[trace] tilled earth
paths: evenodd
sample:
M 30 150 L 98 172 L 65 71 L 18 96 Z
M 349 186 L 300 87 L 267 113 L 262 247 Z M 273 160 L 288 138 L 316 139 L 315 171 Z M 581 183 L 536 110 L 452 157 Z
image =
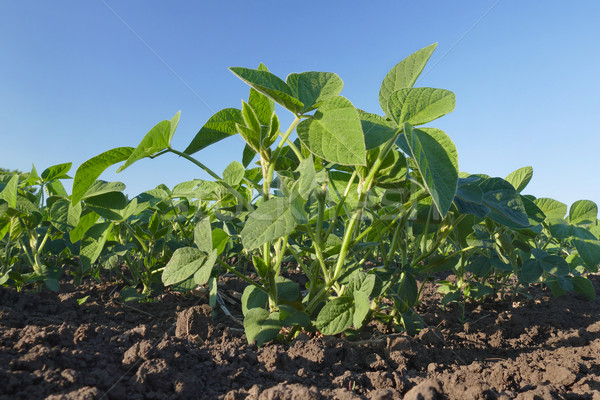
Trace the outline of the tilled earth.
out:
M 240 307 L 234 300 L 212 311 L 204 297 L 172 293 L 163 294 L 153 302 L 125 305 L 118 301 L 118 284 L 96 284 L 76 288 L 64 282 L 59 293 L 28 293 L 0 287 L 0 399 L 399 399 L 583 399 L 600 400 L 600 300 L 590 301 L 576 294 L 552 299 L 546 290 L 534 289 L 531 301 L 521 298 L 516 301 L 490 300 L 467 307 L 468 323 L 458 323 L 459 309 L 440 309 L 438 295 L 431 289 L 426 290 L 420 310 L 428 326 L 416 337 L 399 334 L 386 334 L 373 325 L 364 340 L 352 342 L 339 337 L 318 337 L 302 334 L 290 344 L 269 344 L 260 349 L 247 343 L 239 322 Z M 233 278 L 222 278 L 221 287 L 225 299 L 235 300 L 245 286 Z M 590 276 L 600 295 L 600 275 Z M 88 295 L 88 300 L 81 306 L 76 301 Z

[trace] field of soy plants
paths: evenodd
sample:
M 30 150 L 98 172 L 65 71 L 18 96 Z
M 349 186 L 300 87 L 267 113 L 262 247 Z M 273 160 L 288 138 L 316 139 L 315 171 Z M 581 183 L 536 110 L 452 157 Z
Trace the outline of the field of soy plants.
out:
M 342 94 L 343 80 L 333 72 L 290 73 L 284 81 L 266 68 L 230 67 L 233 76 L 249 86 L 249 95 L 239 108 L 225 108 L 209 118 L 184 150 L 171 147 L 181 113 L 156 124 L 135 147 L 116 147 L 94 156 L 73 171 L 71 162 L 25 173 L 3 170 L 0 178 L 0 376 L 5 383 L 0 389 L 1 398 L 301 398 L 380 399 L 549 398 L 600 399 L 600 304 L 595 296 L 600 286 L 600 227 L 597 204 L 587 199 L 570 204 L 525 194 L 534 170 L 523 166 L 504 178 L 459 171 L 459 154 L 449 134 L 429 124 L 455 110 L 455 94 L 445 89 L 413 86 L 435 49 L 435 44 L 417 51 L 394 66 L 383 79 L 379 93 L 380 115 L 359 110 Z M 179 156 L 213 179 L 185 181 L 171 188 L 162 185 L 130 198 L 123 183 L 102 181 L 103 171 L 117 164 L 119 173 L 142 158 Z M 200 151 L 232 135 L 240 135 L 246 143 L 240 162 L 232 160 L 221 176 L 201 162 Z M 288 127 L 280 124 L 279 112 L 291 112 L 293 119 Z M 70 195 L 62 183 L 73 179 Z

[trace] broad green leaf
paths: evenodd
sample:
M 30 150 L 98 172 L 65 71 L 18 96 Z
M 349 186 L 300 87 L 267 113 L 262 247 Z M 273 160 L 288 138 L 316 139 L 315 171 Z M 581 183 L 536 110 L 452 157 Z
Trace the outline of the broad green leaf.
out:
M 556 276 L 565 276 L 570 272 L 570 268 L 566 260 L 561 257 L 557 255 L 549 255 L 546 251 L 538 249 L 532 249 L 531 253 L 535 258 L 536 261 L 542 269 L 546 272 Z
M 9 182 L 4 188 L 0 194 L 0 198 L 4 200 L 8 203 L 8 207 L 15 208 L 17 207 L 18 183 L 19 178 L 16 174 L 11 177 Z
M 213 248 L 216 249 L 219 255 L 224 251 L 226 246 L 229 241 L 230 237 L 229 236 L 226 232 L 219 228 L 216 228 L 212 230 L 212 236 Z
M 388 113 L 399 127 L 406 122 L 414 126 L 424 124 L 434 120 L 453 111 L 455 107 L 455 96 L 453 92 L 444 89 L 426 88 L 408 88 L 398 90 L 391 95 L 388 101 Z
M 279 318 L 283 326 L 287 326 L 289 327 L 298 325 L 302 327 L 306 327 L 310 325 L 310 316 L 306 313 L 286 304 L 278 304 L 279 312 Z
M 236 129 L 240 134 L 249 146 L 257 153 L 261 151 L 261 136 L 260 132 L 261 131 L 257 132 L 245 126 L 240 124 L 236 124 Z
M 287 198 L 279 197 L 274 197 L 258 206 L 250 215 L 241 233 L 242 242 L 246 250 L 252 250 L 264 244 L 289 234 L 293 232 L 297 224 L 292 213 Z
M 336 298 L 327 302 L 318 314 L 315 324 L 318 330 L 324 335 L 334 335 L 342 332 L 350 327 L 353 321 L 354 307 L 354 302 L 352 297 L 343 296 Z
M 172 135 L 177 124 L 180 112 L 178 112 L 173 118 L 172 120 L 165 120 L 160 122 L 156 125 L 146 134 L 137 147 L 122 166 L 117 169 L 117 172 L 121 172 L 135 162 L 143 158 L 151 156 L 159 152 L 169 148 Z M 173 124 L 175 121 L 175 127 Z
M 579 239 L 575 238 L 577 239 L 573 239 L 573 243 L 578 252 L 580 256 L 588 267 L 588 271 L 597 272 L 600 264 L 600 241 L 595 240 L 591 240 Z
M 273 100 L 252 88 L 251 87 L 250 91 L 248 103 L 252 108 L 255 112 L 259 120 L 262 125 L 269 125 L 272 115 L 275 110 L 274 102 Z M 268 71 L 267 67 L 261 63 L 257 70 Z
M 546 215 L 542 211 L 533 201 L 528 198 L 524 196 L 520 196 L 530 221 L 530 225 L 536 225 L 542 223 L 546 219 Z
M 529 218 L 521 197 L 510 183 L 501 178 L 490 178 L 478 183 L 483 193 L 483 203 L 492 210 L 489 216 L 492 220 L 509 227 L 517 229 L 530 227 Z
M 200 250 L 210 255 L 213 249 L 212 234 L 210 219 L 209 218 L 205 218 L 200 221 L 196 223 L 194 230 L 194 242 L 198 248 Z
M 227 166 L 223 173 L 223 180 L 231 186 L 235 186 L 239 185 L 243 178 L 245 173 L 245 169 L 243 165 L 236 161 L 234 161 Z
M 596 295 L 595 289 L 593 283 L 588 279 L 584 277 L 580 276 L 572 277 L 572 281 L 574 288 L 574 290 L 578 293 L 585 295 L 588 299 L 593 300 L 595 299 Z
M 362 110 L 358 110 L 360 120 L 365 139 L 366 150 L 370 150 L 378 147 L 390 140 L 395 136 L 397 129 L 389 126 L 385 118 L 375 114 L 368 113 Z
M 548 218 L 564 218 L 566 214 L 568 209 L 567 205 L 563 203 L 553 199 L 547 198 L 538 198 L 533 201 Z
M 218 256 L 216 248 L 209 253 L 209 256 L 199 269 L 195 272 L 194 277 L 194 282 L 198 285 L 202 285 L 206 284 L 209 280 L 211 276 L 212 271 Z
M 167 141 L 170 146 L 170 144 L 173 136 L 178 125 L 181 113 L 181 111 L 179 111 L 171 118 L 170 123 L 170 134 Z
M 94 212 L 89 211 L 80 216 L 79 221 L 77 225 L 74 229 L 69 232 L 69 236 L 71 243 L 75 243 L 82 239 L 83 235 L 93 226 L 100 217 L 99 215 Z
M 375 274 L 367 274 L 361 271 L 356 271 L 350 276 L 350 280 L 348 284 L 348 289 L 349 293 L 362 292 L 364 295 L 369 296 L 371 295 L 375 286 L 376 278 Z
M 368 314 L 370 310 L 371 302 L 368 296 L 364 292 L 360 291 L 353 292 L 354 302 L 355 306 L 352 323 L 355 329 L 360 329 L 365 321 L 365 319 Z
M 339 95 L 343 87 L 343 82 L 339 76 L 334 73 L 309 71 L 311 72 L 293 73 L 287 77 L 286 82 L 295 98 L 299 99 L 304 105 L 300 113 L 303 114 L 316 108 L 324 101 L 328 99 Z
M 124 191 L 126 187 L 124 183 L 120 182 L 109 182 L 98 180 L 92 184 L 82 197 L 81 199 L 85 199 L 107 193 L 114 192 L 120 192 Z
M 268 314 L 269 312 L 260 308 L 254 308 L 249 310 L 244 320 L 244 327 L 248 343 L 252 343 L 256 341 L 257 346 L 260 347 L 265 343 L 275 338 L 278 334 L 282 326 L 279 320 L 279 313 Z
M 77 170 L 74 178 L 72 195 L 71 200 L 72 204 L 74 204 L 81 200 L 100 175 L 110 166 L 126 160 L 130 157 L 134 150 L 132 147 L 119 147 L 104 152 L 84 162 Z
M 312 155 L 307 158 L 301 161 L 296 171 L 300 176 L 296 183 L 294 184 L 297 189 L 297 193 L 305 200 L 309 199 L 310 195 L 316 186 L 316 173 L 314 165 L 314 160 Z
M 256 155 L 257 154 L 255 150 L 250 146 L 246 144 L 243 151 L 242 162 L 243 166 L 246 167 L 250 164 Z
M 533 169 L 530 165 L 516 170 L 509 174 L 505 179 L 508 182 L 514 187 L 516 191 L 520 193 L 527 185 L 530 181 L 533 175 Z
M 184 247 L 176 250 L 164 269 L 162 276 L 162 283 L 166 286 L 178 283 L 183 281 L 196 273 L 203 265 L 207 261 L 208 253 L 192 247 Z
M 387 110 L 387 103 L 391 94 L 402 88 L 412 88 L 438 44 L 434 43 L 412 54 L 393 67 L 387 74 L 382 83 L 379 94 L 379 100 L 381 107 L 384 112 Z
M 79 224 L 82 208 L 80 202 L 73 205 L 66 199 L 59 199 L 53 203 L 49 211 L 49 217 L 52 224 L 55 228 L 64 233 L 71 231 Z
M 143 294 L 138 292 L 136 288 L 129 286 L 125 286 L 119 293 L 119 300 L 126 303 L 129 302 L 136 302 L 144 300 L 148 297 L 147 296 Z
M 278 300 L 281 301 L 292 302 L 300 300 L 300 294 L 299 287 L 298 283 L 294 282 L 289 279 L 285 278 L 281 276 L 277 276 L 275 280 L 277 288 Z
M 295 98 L 290 87 L 281 79 L 268 71 L 251 69 L 240 67 L 230 67 L 229 69 L 239 78 L 256 90 L 272 99 L 287 109 L 295 113 L 300 113 L 304 107 L 302 102 Z
M 569 224 L 562 218 L 552 217 L 547 218 L 548 229 L 553 237 L 557 239 L 567 239 L 572 235 L 573 231 L 573 227 Z
M 112 222 L 108 221 L 96 224 L 86 231 L 81 239 L 80 256 L 80 261 L 83 272 L 88 271 L 101 254 L 103 248 L 109 233 L 113 226 Z
M 58 180 L 55 180 L 48 182 L 45 187 L 46 190 L 49 195 L 52 196 L 68 197 L 68 194 L 62 183 Z
M 263 308 L 267 305 L 268 301 L 268 296 L 266 292 L 253 285 L 248 285 L 244 290 L 242 294 L 241 302 L 243 315 L 246 316 L 249 310 L 257 308 Z
M 127 206 L 127 200 L 124 194 L 120 192 L 109 192 L 96 196 L 90 197 L 85 200 L 87 207 L 106 219 L 114 221 L 120 221 L 122 218 L 120 211 L 125 209 Z
M 586 225 L 591 224 L 596 222 L 598 214 L 598 209 L 597 205 L 593 202 L 588 200 L 578 200 L 571 205 L 569 212 L 569 222 L 575 225 Z
M 73 163 L 69 162 L 70 163 L 65 163 L 52 166 L 48 168 L 42 172 L 41 177 L 44 182 L 49 182 L 56 179 L 70 179 L 67 173 L 70 169 Z
M 523 282 L 528 283 L 532 283 L 537 282 L 542 275 L 543 274 L 543 270 L 538 260 L 534 259 L 529 259 L 523 263 L 520 278 Z
M 350 101 L 341 96 L 337 96 L 324 101 L 313 116 L 299 123 L 297 127 L 298 136 L 304 145 L 315 155 L 329 161 L 344 165 L 366 165 L 366 152 L 364 136 L 358 113 Z
M 430 194 L 438 211 L 443 218 L 452 204 L 457 189 L 458 177 L 458 158 L 456 148 L 451 139 L 441 130 L 432 128 L 414 129 L 407 122 L 404 126 L 405 136 L 413 158 L 415 160 L 424 182 L 425 186 Z
M 196 135 L 192 141 L 184 151 L 184 153 L 190 155 L 208 146 L 237 133 L 236 124 L 243 124 L 243 120 L 241 110 L 233 108 L 226 108 L 212 115 Z

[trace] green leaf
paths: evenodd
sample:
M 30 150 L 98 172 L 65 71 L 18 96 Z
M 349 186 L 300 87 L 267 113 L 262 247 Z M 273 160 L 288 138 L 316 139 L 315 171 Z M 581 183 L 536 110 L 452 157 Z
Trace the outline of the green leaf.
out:
M 58 199 L 51 205 L 49 212 L 49 217 L 52 224 L 55 228 L 64 233 L 68 232 L 74 229 L 79 223 L 81 212 L 82 210 L 81 203 L 77 203 L 73 206 L 67 199 Z
M 546 219 L 546 215 L 543 212 L 533 201 L 528 198 L 524 196 L 520 196 L 530 221 L 530 225 L 536 225 L 542 223 Z
M 398 90 L 391 95 L 388 101 L 388 113 L 397 124 L 400 127 L 406 122 L 414 126 L 424 124 L 434 120 L 453 111 L 455 107 L 455 96 L 453 92 L 444 89 L 426 88 L 409 88 Z
M 10 179 L 8 183 L 4 188 L 0 194 L 0 198 L 4 200 L 8 203 L 8 207 L 12 208 L 16 208 L 17 206 L 18 183 L 19 177 L 15 173 Z
M 42 180 L 46 183 L 58 179 L 70 179 L 67 173 L 70 169 L 73 163 L 69 162 L 69 163 L 58 164 L 50 167 L 43 171 L 41 175 Z
M 229 236 L 226 232 L 219 228 L 215 228 L 212 232 L 212 237 L 213 247 L 217 250 L 218 254 L 220 254 L 224 252 L 226 246 L 229 241 L 230 237 Z
M 315 324 L 318 330 L 324 335 L 334 335 L 342 332 L 350 327 L 353 321 L 354 305 L 353 297 L 343 296 L 334 299 L 327 302 L 318 314 Z
M 553 237 L 557 239 L 564 239 L 568 238 L 572 235 L 573 231 L 573 227 L 569 224 L 562 218 L 551 217 L 553 218 L 547 218 L 548 229 Z
M 85 201 L 87 207 L 106 219 L 114 221 L 120 221 L 122 217 L 120 212 L 127 207 L 127 200 L 124 194 L 120 192 L 109 192 L 103 194 L 87 198 Z
M 508 227 L 517 229 L 530 227 L 529 218 L 521 197 L 510 183 L 501 178 L 490 178 L 478 183 L 483 193 L 483 203 L 491 209 L 490 218 L 495 221 Z
M 316 108 L 324 101 L 335 96 L 339 95 L 343 87 L 343 82 L 337 74 L 328 72 L 319 72 L 309 71 L 311 72 L 293 73 L 287 77 L 286 82 L 295 98 L 299 99 L 304 105 L 300 113 L 303 114 Z
M 242 117 L 244 121 L 245 126 L 253 132 L 256 136 L 260 137 L 261 129 L 261 125 L 259 120 L 256 114 L 252 108 L 244 101 L 242 101 Z
M 122 166 L 117 169 L 117 172 L 121 172 L 135 162 L 143 158 L 151 156 L 170 147 L 171 136 L 172 136 L 177 124 L 180 112 L 179 112 L 170 120 L 165 120 L 160 122 L 156 125 L 146 134 L 137 147 Z M 173 124 L 175 121 L 175 127 Z
M 533 169 L 530 165 L 516 170 L 510 173 L 505 179 L 508 182 L 514 187 L 516 191 L 520 193 L 527 185 L 530 181 L 533 175 Z
M 598 214 L 598 209 L 597 205 L 593 202 L 588 200 L 578 200 L 571 205 L 569 212 L 569 222 L 575 225 L 586 225 L 591 224 L 596 222 Z
M 226 108 L 214 114 L 203 126 L 196 135 L 192 141 L 184 151 L 184 153 L 190 155 L 208 146 L 237 133 L 236 124 L 243 124 L 243 120 L 241 110 L 233 108 Z
M 361 291 L 357 291 L 353 293 L 354 302 L 355 306 L 352 323 L 355 329 L 359 329 L 364 325 L 365 319 L 368 314 L 370 310 L 371 302 L 367 294 Z
M 534 259 L 529 259 L 523 263 L 520 278 L 523 282 L 528 283 L 532 283 L 537 282 L 542 275 L 543 274 L 543 270 L 538 260 Z
M 226 167 L 223 173 L 223 180 L 231 186 L 235 186 L 239 185 L 243 178 L 245 173 L 245 169 L 243 165 L 236 161 L 234 161 Z
M 297 127 L 298 136 L 304 145 L 314 154 L 326 160 L 343 165 L 366 165 L 366 151 L 364 137 L 358 113 L 350 101 L 341 96 L 337 96 L 324 101 L 313 116 L 299 123 Z
M 250 215 L 241 233 L 242 242 L 246 250 L 252 250 L 264 244 L 289 234 L 293 232 L 297 224 L 291 210 L 288 199 L 281 197 L 274 197 L 258 206 Z
M 316 187 L 316 173 L 314 165 L 314 160 L 311 154 L 310 156 L 300 162 L 300 164 L 296 170 L 300 175 L 298 179 L 294 184 L 297 189 L 297 193 L 305 200 L 309 199 L 312 192 Z
M 136 288 L 129 286 L 125 286 L 119 293 L 119 300 L 126 303 L 129 302 L 137 302 L 143 300 L 147 298 L 144 294 L 140 293 L 136 290 Z
M 553 199 L 547 198 L 538 198 L 533 201 L 548 218 L 554 217 L 555 218 L 564 218 L 566 214 L 568 209 L 567 205 L 563 203 Z
M 274 101 L 266 96 L 251 88 L 250 91 L 248 104 L 250 105 L 255 112 L 259 120 L 262 125 L 269 125 L 272 115 L 275 110 Z M 257 70 L 268 71 L 267 67 L 261 63 Z
M 564 276 L 570 273 L 570 268 L 566 260 L 561 257 L 557 255 L 550 255 L 545 251 L 538 249 L 532 249 L 531 253 L 535 258 L 540 268 L 546 272 L 556 276 Z
M 268 296 L 266 292 L 253 285 L 248 285 L 244 290 L 241 298 L 242 310 L 244 316 L 247 314 L 249 310 L 256 308 L 263 308 L 267 305 L 268 301 Z
M 278 300 L 281 301 L 292 302 L 300 300 L 300 294 L 299 287 L 298 283 L 294 282 L 289 279 L 279 276 L 275 277 L 276 287 L 277 285 Z
M 412 88 L 437 46 L 437 42 L 412 54 L 397 64 L 391 69 L 383 80 L 379 94 L 379 100 L 382 110 L 386 112 L 388 100 L 391 94 L 402 88 Z
M 295 98 L 290 87 L 282 80 L 270 72 L 262 70 L 257 70 L 240 67 L 230 67 L 229 69 L 239 78 L 256 90 L 272 99 L 287 109 L 295 113 L 300 113 L 304 107 L 302 102 Z
M 176 250 L 164 269 L 162 276 L 162 283 L 166 286 L 178 283 L 185 280 L 196 273 L 203 265 L 207 261 L 208 257 L 207 253 L 198 249 L 191 247 L 184 247 Z
M 100 217 L 99 215 L 94 212 L 89 211 L 80 216 L 79 221 L 77 225 L 74 229 L 70 231 L 69 236 L 71 243 L 75 243 L 81 239 L 87 230 L 91 228 L 96 222 Z
M 72 195 L 71 200 L 72 204 L 74 204 L 81 200 L 93 185 L 102 172 L 112 165 L 126 160 L 130 157 L 134 150 L 132 147 L 120 147 L 109 150 L 90 159 L 83 163 L 77 170 L 74 178 Z
M 589 300 L 594 300 L 596 296 L 595 288 L 592 282 L 588 279 L 584 277 L 580 276 L 572 277 L 572 281 L 575 292 L 585 295 Z
M 376 280 L 376 276 L 373 274 L 367 274 L 361 271 L 355 271 L 350 277 L 348 285 L 348 289 L 349 293 L 362 292 L 364 295 L 369 296 L 371 295 L 375 286 Z
M 249 310 L 244 320 L 244 327 L 248 343 L 252 343 L 256 341 L 257 346 L 260 347 L 265 343 L 275 338 L 278 334 L 282 326 L 279 320 L 279 314 L 277 313 L 269 314 L 269 312 L 260 308 L 254 308 Z
M 98 258 L 101 253 L 107 238 L 109 232 L 113 226 L 112 222 L 107 221 L 105 222 L 99 223 L 93 226 L 85 232 L 81 241 L 80 254 L 80 262 L 82 267 L 82 271 L 84 272 L 90 269 L 93 264 Z
M 195 272 L 194 277 L 194 282 L 198 285 L 202 285 L 206 284 L 209 280 L 211 276 L 212 271 L 218 256 L 216 248 L 209 253 L 209 256 L 199 269 Z
M 584 261 L 587 266 L 589 271 L 593 272 L 597 272 L 600 264 L 600 241 L 594 240 L 577 239 L 573 239 L 573 243 L 578 252 L 580 256 Z
M 194 242 L 198 248 L 200 250 L 208 254 L 212 252 L 213 248 L 212 235 L 211 223 L 209 218 L 205 218 L 200 221 L 196 223 L 194 230 Z
M 246 144 L 243 151 L 242 162 L 243 166 L 246 167 L 250 164 L 256 155 L 257 154 L 255 150 L 250 146 Z
M 437 210 L 444 218 L 452 203 L 457 190 L 458 176 L 458 158 L 456 148 L 451 139 L 441 130 L 432 128 L 414 129 L 406 122 L 404 129 L 407 143 L 410 149 L 411 155 L 416 162 L 426 187 L 432 198 Z
M 266 278 L 267 274 L 268 274 L 269 268 L 266 264 L 262 258 L 252 255 L 253 264 L 258 274 L 261 278 Z
M 374 149 L 382 145 L 394 137 L 397 130 L 396 128 L 390 127 L 385 118 L 375 114 L 368 113 L 362 110 L 358 110 L 360 120 L 365 139 L 366 150 Z

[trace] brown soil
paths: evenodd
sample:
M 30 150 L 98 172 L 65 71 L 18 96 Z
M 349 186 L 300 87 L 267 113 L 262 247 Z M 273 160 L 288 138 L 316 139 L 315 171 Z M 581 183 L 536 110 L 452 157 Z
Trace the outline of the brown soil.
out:
M 18 293 L 11 289 L 0 288 L 0 399 L 7 399 L 322 399 L 600 399 L 600 300 L 589 301 L 575 294 L 553 300 L 544 289 L 535 289 L 533 301 L 489 301 L 469 307 L 467 324 L 458 323 L 458 310 L 438 308 L 439 300 L 432 290 L 427 291 L 420 310 L 429 326 L 414 338 L 401 334 L 385 335 L 371 326 L 371 337 L 354 343 L 337 337 L 312 337 L 302 334 L 289 345 L 269 344 L 262 348 L 247 344 L 240 325 L 226 315 L 221 307 L 211 310 L 205 298 L 173 293 L 163 294 L 153 302 L 126 306 L 117 301 L 117 286 L 107 283 L 78 289 L 65 283 L 60 293 Z M 244 286 L 232 278 L 223 278 L 222 288 L 232 299 Z M 239 315 L 239 305 L 224 302 L 234 316 Z M 600 275 L 590 277 L 600 294 Z M 81 307 L 76 300 L 88 295 L 89 299 Z

